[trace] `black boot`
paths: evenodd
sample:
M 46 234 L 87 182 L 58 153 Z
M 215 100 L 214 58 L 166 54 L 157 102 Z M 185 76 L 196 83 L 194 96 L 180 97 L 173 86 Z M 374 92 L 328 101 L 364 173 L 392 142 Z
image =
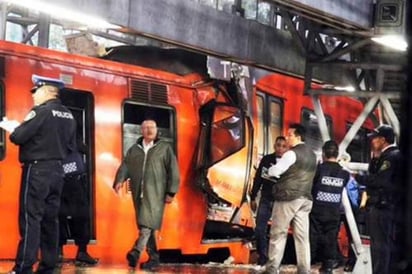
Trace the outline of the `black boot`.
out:
M 129 267 L 135 268 L 137 264 L 137 260 L 138 261 L 140 256 L 140 252 L 134 248 L 127 253 L 126 259 L 127 257 Z
M 334 262 L 336 261 L 332 260 L 325 260 L 327 261 L 323 262 L 322 266 L 319 270 L 319 273 L 328 274 L 332 274 L 333 272 Z
M 75 261 L 76 264 L 83 264 L 91 266 L 96 265 L 98 262 L 98 260 L 92 257 L 85 251 L 79 251 L 77 254 Z

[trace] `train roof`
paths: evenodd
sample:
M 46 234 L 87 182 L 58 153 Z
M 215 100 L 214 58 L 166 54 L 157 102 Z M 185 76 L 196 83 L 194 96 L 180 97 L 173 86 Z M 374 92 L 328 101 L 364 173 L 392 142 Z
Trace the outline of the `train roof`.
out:
M 106 48 L 108 54 L 101 58 L 103 59 L 150 68 L 164 71 L 183 76 L 193 73 L 197 73 L 208 77 L 207 62 L 207 57 L 208 56 L 177 48 L 160 48 L 152 46 L 117 46 L 117 47 Z

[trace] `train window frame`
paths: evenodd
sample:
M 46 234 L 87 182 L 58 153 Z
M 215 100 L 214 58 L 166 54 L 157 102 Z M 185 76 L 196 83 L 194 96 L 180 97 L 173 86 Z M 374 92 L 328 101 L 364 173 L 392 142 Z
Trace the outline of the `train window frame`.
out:
M 5 118 L 5 86 L 3 80 L 1 80 L 0 83 L 0 116 L 2 120 L 4 116 Z M 6 131 L 3 129 L 1 129 L 0 132 L 0 161 L 4 160 L 5 159 L 6 151 Z
M 257 150 L 258 155 L 263 156 L 265 153 L 265 148 L 266 144 L 265 137 L 266 139 L 265 128 L 265 119 L 264 115 L 265 111 L 265 95 L 261 93 L 258 92 L 257 95 L 257 127 L 256 125 L 257 133 L 257 137 L 258 141 Z M 261 103 L 259 106 L 259 99 L 261 99 Z M 262 144 L 261 146 L 258 144 Z
M 316 132 L 319 133 L 315 136 L 320 137 L 316 139 L 312 137 L 316 135 L 310 134 L 314 131 L 310 129 L 314 128 L 309 126 L 304 123 L 304 116 L 305 112 L 316 117 L 317 119 L 315 112 L 311 109 L 306 107 L 302 107 L 301 110 L 300 117 L 300 121 L 301 125 L 305 127 L 306 133 L 305 138 L 305 142 L 316 154 L 318 158 L 320 158 L 322 154 L 322 148 L 324 141 L 322 138 L 319 128 L 318 123 L 316 126 Z M 334 139 L 333 124 L 333 120 L 331 116 L 326 114 L 325 113 L 325 117 L 329 133 L 330 139 L 332 140 Z M 317 144 L 320 146 L 313 146 Z
M 275 141 L 277 137 L 282 135 L 283 125 L 283 103 L 280 99 L 273 96 L 269 96 L 268 111 L 268 113 L 270 120 L 268 124 L 268 132 L 267 139 L 268 137 L 268 142 L 267 146 L 268 150 L 266 153 L 270 153 L 274 151 L 274 149 Z M 273 118 L 275 117 L 272 112 L 272 108 L 271 107 L 275 104 L 278 106 L 279 110 L 279 122 L 275 124 L 279 125 L 278 126 L 278 133 L 273 132 Z M 273 151 L 268 151 L 271 150 Z
M 149 118 L 155 120 L 157 124 L 158 132 L 158 136 L 163 140 L 169 143 L 174 151 L 177 158 L 177 132 L 176 111 L 174 107 L 170 106 L 151 104 L 144 103 L 138 102 L 131 100 L 124 100 L 122 103 L 121 110 L 122 120 L 121 118 L 122 141 L 122 158 L 124 158 L 128 150 L 141 136 L 141 124 L 145 119 Z M 129 118 L 125 116 L 125 106 L 135 106 L 135 107 L 144 109 L 148 112 L 140 116 L 136 115 L 137 118 L 135 119 L 136 123 L 125 123 Z M 155 112 L 160 109 L 166 111 L 161 114 Z M 164 118 L 164 117 L 168 116 L 167 121 L 158 118 L 160 117 Z M 165 123 L 170 126 L 168 130 L 164 127 Z M 131 140 L 126 140 L 125 138 L 129 138 Z M 168 115 L 164 114 L 168 111 Z M 162 137 L 166 135 L 167 133 L 167 137 Z M 134 126 L 129 125 L 133 124 Z M 126 128 L 126 124 L 128 124 Z
M 273 146 L 276 138 L 282 135 L 284 127 L 284 110 L 285 104 L 284 100 L 276 96 L 257 90 L 257 98 L 262 98 L 263 103 L 262 108 L 257 107 L 258 114 L 258 118 L 263 117 L 262 121 L 258 120 L 257 123 L 259 128 L 261 123 L 263 127 L 262 130 L 258 131 L 258 135 L 259 143 L 262 139 L 262 146 L 258 146 L 257 150 L 259 158 L 265 155 L 273 152 Z M 279 132 L 277 136 L 271 136 L 271 130 L 272 118 L 271 105 L 276 103 L 279 107 L 279 115 L 280 119 L 278 124 Z M 262 138 L 260 136 L 260 131 L 264 137 Z
M 211 100 L 200 108 L 199 115 L 200 113 L 200 122 L 201 126 L 199 135 L 199 139 L 197 147 L 195 170 L 204 170 L 225 159 L 245 147 L 246 143 L 246 128 L 250 126 L 247 122 L 246 116 L 243 110 L 237 106 L 229 103 L 217 102 L 215 100 Z M 216 111 L 221 107 L 227 107 L 235 109 L 239 112 L 242 123 L 242 127 L 241 131 L 235 132 L 230 132 L 230 129 L 223 127 L 223 130 L 228 129 L 229 133 L 225 134 L 222 130 L 220 135 L 221 137 L 233 135 L 232 133 L 240 133 L 241 141 L 237 149 L 231 149 L 229 154 L 226 149 L 231 147 L 226 146 L 223 149 L 224 153 L 219 154 L 223 157 L 215 158 L 213 156 L 213 152 L 220 149 L 213 146 L 217 145 L 212 141 L 213 135 L 212 128 L 216 126 L 216 121 L 220 122 L 220 120 L 215 119 Z M 229 120 L 227 115 L 221 113 L 219 116 L 225 118 L 225 120 Z M 230 125 L 235 123 L 229 122 Z
M 209 141 L 210 147 L 209 167 L 237 152 L 245 146 L 245 138 L 246 126 L 244 114 L 241 109 L 235 106 L 226 104 L 217 103 L 213 111 L 210 129 L 210 137 Z M 225 142 L 223 138 L 218 137 L 229 136 L 233 138 L 232 142 Z M 233 115 L 227 116 L 225 114 L 229 113 L 228 107 L 235 112 Z M 231 146 L 229 144 L 237 143 L 237 145 Z M 233 125 L 241 125 L 238 127 L 233 127 Z M 218 150 L 221 155 L 216 155 Z M 222 141 L 219 149 L 219 147 L 220 141 Z M 236 118 L 235 114 L 239 114 Z M 229 134 L 224 134 L 226 132 Z

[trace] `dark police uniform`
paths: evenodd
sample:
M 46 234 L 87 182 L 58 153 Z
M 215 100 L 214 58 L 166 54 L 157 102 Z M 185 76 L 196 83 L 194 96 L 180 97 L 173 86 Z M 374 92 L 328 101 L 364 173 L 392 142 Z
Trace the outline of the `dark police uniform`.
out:
M 374 168 L 370 169 L 371 173 L 366 177 L 360 177 L 361 183 L 367 186 L 368 199 L 366 207 L 367 211 L 366 219 L 371 240 L 371 251 L 373 266 L 373 273 L 391 273 L 390 267 L 394 266 L 394 256 L 397 252 L 394 248 L 396 245 L 396 225 L 399 220 L 395 219 L 397 215 L 401 214 L 401 190 L 400 186 L 401 164 L 401 154 L 399 150 L 396 146 L 392 145 L 386 148 L 382 153 L 379 158 L 375 159 Z
M 58 234 L 59 229 L 58 218 L 58 213 L 63 182 L 63 171 L 61 161 L 69 151 L 76 149 L 76 126 L 74 118 L 70 111 L 63 105 L 59 99 L 51 99 L 38 106 L 33 107 L 21 125 L 16 128 L 10 136 L 12 142 L 19 146 L 19 159 L 22 164 L 22 171 L 19 210 L 19 228 L 21 237 L 18 247 L 15 265 L 13 270 L 17 273 L 32 273 L 32 266 L 37 260 L 38 249 L 41 248 L 41 261 L 37 273 L 51 273 L 57 262 Z M 53 83 L 43 81 L 43 85 Z
M 262 169 L 268 169 L 272 164 L 276 164 L 278 158 L 275 153 L 273 153 L 264 156 L 261 160 L 254 179 L 253 186 L 251 192 L 251 200 L 255 200 L 258 192 L 261 188 L 261 195 L 256 217 L 256 225 L 255 230 L 256 246 L 257 252 L 259 256 L 258 259 L 258 265 L 264 265 L 267 261 L 268 257 L 268 232 L 267 230 L 268 226 L 268 222 L 271 216 L 273 207 L 273 200 L 274 202 L 272 191 L 274 183 L 273 181 L 266 179 L 261 177 L 262 173 Z
M 313 262 L 319 259 L 323 262 L 324 269 L 329 269 L 333 268 L 333 264 L 337 257 L 337 238 L 340 222 L 340 208 L 342 197 L 342 192 L 349 180 L 350 176 L 349 172 L 345 171 L 337 162 L 326 161 L 318 166 L 314 180 L 312 192 L 313 198 L 313 206 L 310 215 L 310 233 L 311 257 Z M 321 250 L 326 251 L 320 259 L 319 256 Z

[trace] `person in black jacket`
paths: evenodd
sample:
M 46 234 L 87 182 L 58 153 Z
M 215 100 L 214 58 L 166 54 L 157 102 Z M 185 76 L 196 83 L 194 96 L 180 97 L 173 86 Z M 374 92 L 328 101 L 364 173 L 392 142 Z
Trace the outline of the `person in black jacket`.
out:
M 62 161 L 70 151 L 74 150 L 76 146 L 76 122 L 71 112 L 63 105 L 58 97 L 59 91 L 65 85 L 60 80 L 42 77 L 33 75 L 32 79 L 35 85 L 31 90 L 34 106 L 20 125 L 16 127 L 16 122 L 4 120 L 0 123 L 1 127 L 11 132 L 10 141 L 19 146 L 19 160 L 22 164 L 22 171 L 19 206 L 19 229 L 21 237 L 18 246 L 13 272 L 18 274 L 33 273 L 32 267 L 36 263 L 39 248 L 41 252 L 41 259 L 36 273 L 52 273 L 57 263 L 58 255 L 58 236 L 59 230 L 58 213 L 63 182 L 63 174 Z
M 251 206 L 253 211 L 256 211 L 257 205 L 256 198 L 259 191 L 261 195 L 259 202 L 259 206 L 256 215 L 256 224 L 255 231 L 256 247 L 258 255 L 258 265 L 262 266 L 266 264 L 268 257 L 267 258 L 268 246 L 268 222 L 271 216 L 273 205 L 273 199 L 272 190 L 274 182 L 270 180 L 261 177 L 262 169 L 267 170 L 271 165 L 276 163 L 277 159 L 280 158 L 287 149 L 286 139 L 282 136 L 278 136 L 275 141 L 274 149 L 274 153 L 266 155 L 261 159 L 260 163 L 255 175 L 253 185 L 251 192 Z
M 65 172 L 64 183 L 61 199 L 61 204 L 59 214 L 60 231 L 59 246 L 59 260 L 63 262 L 63 247 L 71 237 L 73 239 L 77 248 L 77 253 L 75 259 L 76 264 L 93 266 L 99 261 L 88 254 L 87 247 L 90 240 L 90 197 L 90 193 L 88 179 L 88 174 L 85 162 L 83 156 L 87 154 L 88 147 L 78 137 L 77 142 L 77 151 L 72 152 L 65 160 L 63 166 Z
M 373 160 L 372 166 L 369 170 L 369 174 L 365 176 L 357 176 L 357 180 L 362 184 L 366 186 L 368 197 L 366 205 L 366 224 L 371 240 L 371 250 L 373 273 L 395 273 L 396 256 L 399 256 L 396 250 L 399 227 L 399 220 L 396 216 L 401 216 L 402 210 L 402 189 L 400 185 L 401 165 L 402 160 L 400 151 L 395 144 L 395 135 L 393 129 L 388 125 L 381 125 L 370 134 L 371 146 L 372 151 L 379 153 L 379 157 Z
M 323 158 L 324 162 L 318 165 L 316 173 L 314 178 L 312 191 L 313 199 L 313 203 L 312 210 L 310 214 L 310 241 L 312 262 L 318 260 L 322 262 L 321 272 L 326 273 L 332 273 L 335 262 L 338 254 L 337 237 L 340 225 L 340 208 L 342 197 L 342 191 L 347 184 L 350 178 L 349 172 L 343 169 L 337 160 L 339 152 L 337 143 L 333 141 L 326 141 L 322 148 Z

